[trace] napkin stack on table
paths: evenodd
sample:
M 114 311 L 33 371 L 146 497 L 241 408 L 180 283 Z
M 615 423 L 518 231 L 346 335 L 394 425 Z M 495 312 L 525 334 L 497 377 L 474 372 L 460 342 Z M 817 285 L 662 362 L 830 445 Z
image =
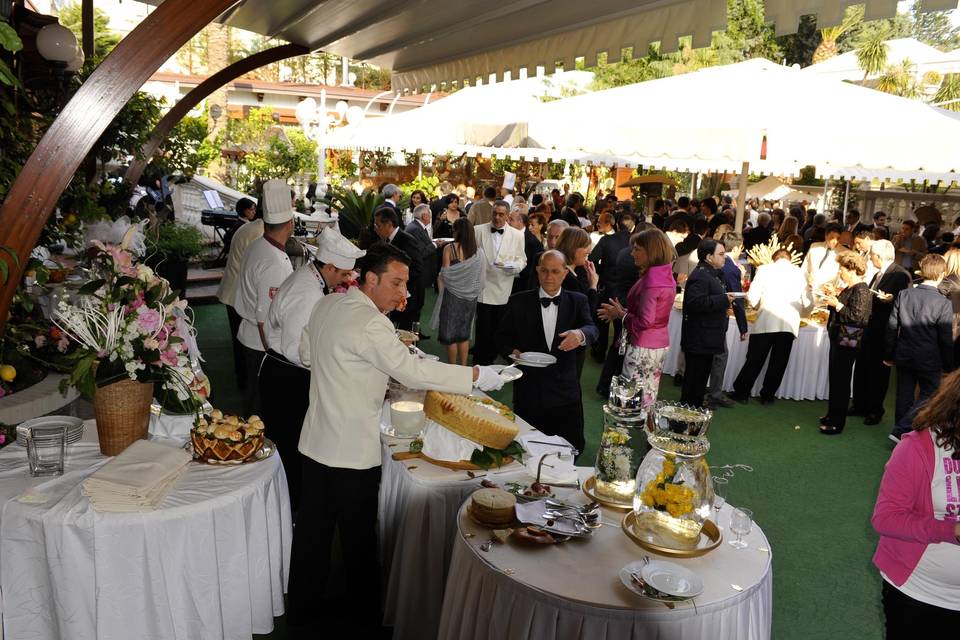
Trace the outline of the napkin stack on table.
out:
M 560 436 L 551 436 L 538 432 L 528 432 L 519 437 L 519 442 L 526 452 L 524 459 L 524 464 L 529 474 L 536 478 L 540 460 L 545 456 L 549 456 L 543 464 L 540 476 L 540 481 L 547 484 L 553 483 L 564 484 L 577 482 L 578 476 L 574 461 L 574 449 L 570 443 Z
M 184 450 L 144 440 L 137 440 L 112 460 L 100 468 L 82 483 L 82 493 L 88 497 L 95 510 L 99 512 L 131 512 L 155 510 L 184 471 L 193 457 Z

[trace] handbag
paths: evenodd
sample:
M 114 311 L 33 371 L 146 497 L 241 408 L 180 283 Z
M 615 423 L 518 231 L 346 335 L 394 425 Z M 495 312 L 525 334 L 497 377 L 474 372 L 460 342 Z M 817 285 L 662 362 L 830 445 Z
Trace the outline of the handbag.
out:
M 865 328 L 860 326 L 852 325 L 839 325 L 838 346 L 850 348 L 854 349 L 859 347 L 864 335 Z

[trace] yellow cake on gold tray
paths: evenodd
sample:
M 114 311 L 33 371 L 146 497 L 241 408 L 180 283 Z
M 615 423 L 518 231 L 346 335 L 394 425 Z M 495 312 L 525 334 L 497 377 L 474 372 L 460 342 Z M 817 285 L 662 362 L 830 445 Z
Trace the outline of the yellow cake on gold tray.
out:
M 459 436 L 484 446 L 496 449 L 506 449 L 519 433 L 519 428 L 512 419 L 513 415 L 507 408 L 509 417 L 493 405 L 488 409 L 481 400 L 466 396 L 432 391 L 428 391 L 425 398 L 424 411 L 427 417 Z
M 242 462 L 253 456 L 262 447 L 264 440 L 264 424 L 258 416 L 252 416 L 245 421 L 236 416 L 224 415 L 221 411 L 214 409 L 209 416 L 200 416 L 191 432 L 191 438 L 196 457 L 202 461 Z

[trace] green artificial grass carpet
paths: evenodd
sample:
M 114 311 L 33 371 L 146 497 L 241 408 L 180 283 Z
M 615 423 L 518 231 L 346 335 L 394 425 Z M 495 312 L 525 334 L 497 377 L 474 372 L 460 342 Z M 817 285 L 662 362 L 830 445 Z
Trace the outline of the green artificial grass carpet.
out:
M 709 432 L 711 450 L 707 457 L 711 466 L 747 465 L 751 470 L 737 468 L 727 487 L 727 498 L 732 505 L 750 508 L 768 538 L 773 555 L 773 638 L 780 640 L 831 638 L 875 639 L 883 637 L 879 574 L 870 561 L 878 539 L 869 522 L 883 467 L 894 445 L 886 437 L 892 427 L 893 381 L 886 400 L 887 414 L 879 426 L 866 427 L 860 418 L 850 418 L 842 435 L 828 438 L 817 433 L 818 417 L 826 412 L 826 401 L 804 402 L 779 400 L 767 407 L 755 402 L 717 411 Z M 229 330 L 223 305 L 195 306 L 199 343 L 206 361 L 204 367 L 213 382 L 215 406 L 237 413 L 242 399 L 235 386 Z M 592 465 L 602 428 L 602 400 L 594 391 L 601 366 L 587 358 L 582 379 L 587 446 L 579 464 Z M 679 390 L 666 375 L 661 382 L 660 399 L 679 399 Z M 422 317 L 425 334 L 436 336 L 427 326 L 435 297 L 430 291 Z M 420 347 L 446 359 L 445 347 L 430 339 Z M 512 405 L 509 386 L 492 396 Z M 284 638 L 283 620 L 278 618 L 276 630 L 266 638 Z

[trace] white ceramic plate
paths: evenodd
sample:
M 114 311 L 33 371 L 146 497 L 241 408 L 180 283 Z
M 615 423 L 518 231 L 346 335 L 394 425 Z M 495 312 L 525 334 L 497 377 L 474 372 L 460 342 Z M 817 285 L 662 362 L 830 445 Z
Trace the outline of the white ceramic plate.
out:
M 491 368 L 500 375 L 507 382 L 512 382 L 523 376 L 523 372 L 515 366 L 511 365 L 498 365 L 491 365 Z
M 732 296 L 736 299 L 744 298 L 748 297 L 746 292 L 730 292 L 727 294 Z
M 82 419 L 70 416 L 44 416 L 25 421 L 17 426 L 17 444 L 25 447 L 27 434 L 32 427 L 35 431 L 35 437 L 39 440 L 49 439 L 51 436 L 44 436 L 43 429 L 54 430 L 60 428 L 66 428 L 65 444 L 69 445 L 79 441 L 82 436 L 84 428 Z
M 696 574 L 690 570 L 675 563 L 657 560 L 649 562 L 640 569 L 640 575 L 647 584 L 661 592 L 672 596 L 684 598 L 692 598 L 702 593 L 704 589 L 703 580 Z
M 545 367 L 557 363 L 557 358 L 550 354 L 539 352 L 524 352 L 516 356 L 511 355 L 511 357 L 516 363 L 524 366 L 537 367 Z

